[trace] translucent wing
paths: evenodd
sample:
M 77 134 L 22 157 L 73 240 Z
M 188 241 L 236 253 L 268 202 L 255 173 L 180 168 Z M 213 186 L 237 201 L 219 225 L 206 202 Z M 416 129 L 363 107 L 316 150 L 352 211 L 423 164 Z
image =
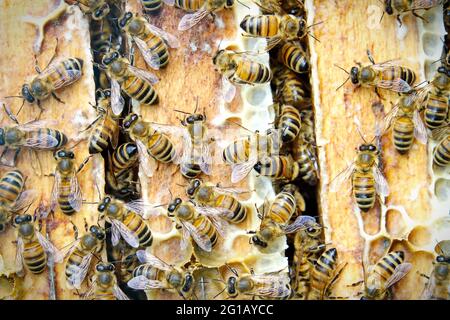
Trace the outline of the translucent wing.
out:
M 222 79 L 222 87 L 221 89 L 223 98 L 226 103 L 231 103 L 233 100 L 236 94 L 236 88 L 234 84 L 230 82 L 230 81 L 227 77 L 223 76 Z
M 140 78 L 147 81 L 151 84 L 153 85 L 159 81 L 158 77 L 154 74 L 146 70 L 129 65 L 128 68 L 131 73 Z
M 355 168 L 355 164 L 354 162 L 341 172 L 331 181 L 330 186 L 329 188 L 330 192 L 337 192 L 339 187 L 341 186 L 344 181 L 348 180 L 353 173 Z
M 442 0 L 413 0 L 412 4 L 411 5 L 411 11 L 415 10 L 424 9 L 428 9 L 438 5 Z
M 212 174 L 211 173 L 211 169 L 212 159 L 210 151 L 209 144 L 205 142 L 203 142 L 202 145 L 202 150 L 201 161 L 199 165 L 202 172 L 208 175 Z
M 416 138 L 420 143 L 425 144 L 426 144 L 428 139 L 428 135 L 427 130 L 420 116 L 420 112 L 416 109 L 414 112 L 413 116 L 414 128 L 414 134 Z
M 432 137 L 433 139 L 438 141 L 442 139 L 447 135 L 450 134 L 450 125 L 448 124 L 444 126 L 442 126 L 437 128 L 432 131 Z
M 32 189 L 30 189 L 22 192 L 16 200 L 11 208 L 11 211 L 16 212 L 30 205 L 35 199 L 37 194 L 36 190 Z
M 400 111 L 399 104 L 396 104 L 386 115 L 383 120 L 383 122 L 380 127 L 381 127 L 382 132 L 381 133 L 382 136 L 391 126 L 393 119 L 397 116 L 399 109 Z
M 127 295 L 123 292 L 117 284 L 116 283 L 113 287 L 113 293 L 116 298 L 116 299 L 121 300 L 130 300 Z
M 134 248 L 138 248 L 139 246 L 139 239 L 136 234 L 132 231 L 120 221 L 116 219 L 111 219 L 111 222 L 114 227 L 118 230 L 120 234 L 127 243 Z
M 84 256 L 79 266 L 71 266 L 72 268 L 76 268 L 76 271 L 72 273 L 68 280 L 69 284 L 73 286 L 74 288 L 79 289 L 80 289 L 81 285 L 85 278 L 89 270 L 91 261 L 93 256 L 92 254 L 87 254 L 89 255 Z
M 408 263 L 403 263 L 399 265 L 398 265 L 391 277 L 386 281 L 386 289 L 387 289 L 399 281 L 405 276 L 406 276 L 412 267 L 412 264 Z
M 153 33 L 161 38 L 167 43 L 169 47 L 174 48 L 178 48 L 180 45 L 180 43 L 178 39 L 173 35 L 151 24 L 148 24 L 148 26 L 152 33 Z
M 119 230 L 114 223 L 112 223 L 111 230 L 111 242 L 113 246 L 117 246 L 119 244 L 120 238 L 120 232 Z
M 151 280 L 147 278 L 144 276 L 140 275 L 129 280 L 127 284 L 130 288 L 137 290 L 161 289 L 165 288 L 164 284 L 160 281 L 156 280 Z
M 15 126 L 20 130 L 29 132 L 31 131 L 35 131 L 44 128 L 56 126 L 59 122 L 55 120 L 34 120 Z
M 232 166 L 231 183 L 236 183 L 240 181 L 246 177 L 250 172 L 253 168 L 257 162 L 258 157 L 256 155 L 252 155 L 248 161 L 242 163 L 234 164 Z
M 159 55 L 153 50 L 149 49 L 146 43 L 142 40 L 136 37 L 133 38 L 133 39 L 135 43 L 142 55 L 144 59 L 148 66 L 155 70 L 159 70 L 161 62 L 160 59 Z
M 140 161 L 140 166 L 142 170 L 147 177 L 152 177 L 154 172 L 156 168 L 156 161 L 149 155 L 146 147 L 143 143 L 142 141 L 137 139 L 135 142 L 138 148 L 139 159 Z
M 422 293 L 421 298 L 425 300 L 429 300 L 432 299 L 433 295 L 433 292 L 436 285 L 436 281 L 434 271 L 435 273 L 434 269 L 433 271 L 429 277 L 429 278 Z
M 28 137 L 27 137 L 22 145 L 22 146 L 31 148 L 42 149 L 53 149 L 59 145 L 59 141 L 54 137 L 49 134 L 42 132 L 30 132 Z
M 186 250 L 186 247 L 187 249 L 189 243 L 188 240 L 189 238 L 190 240 L 190 235 L 188 230 L 186 228 L 182 227 L 181 230 L 182 235 L 180 243 L 180 247 L 182 251 Z
M 16 253 L 15 262 L 16 273 L 20 274 L 23 270 L 23 256 L 24 246 L 23 239 L 19 236 L 17 239 L 16 249 Z
M 374 166 L 373 171 L 375 182 L 375 186 L 378 194 L 386 198 L 389 194 L 389 187 L 384 175 L 381 171 L 377 166 Z
M 111 107 L 113 114 L 117 116 L 121 114 L 124 108 L 125 102 L 122 96 L 121 95 L 121 89 L 120 85 L 117 80 L 111 78 L 110 80 L 111 84 Z
M 2 146 L 4 147 L 0 147 L 0 152 L 1 156 L 0 159 L 0 164 L 6 166 L 10 167 L 14 167 L 15 165 L 17 156 L 20 151 L 20 148 L 16 149 L 8 147 Z
M 191 223 L 187 222 L 183 222 L 182 224 L 185 229 L 189 232 L 189 234 L 192 238 L 203 251 L 210 252 L 212 249 L 212 245 L 210 240 L 206 235 L 202 234 L 199 233 L 195 227 Z
M 313 224 L 315 224 L 315 220 L 313 217 L 305 215 L 301 215 L 303 216 L 298 216 L 295 221 L 284 228 L 284 232 L 287 233 L 292 233 L 298 231 L 299 229 L 304 228 Z
M 222 218 L 227 218 L 231 219 L 234 215 L 234 212 L 228 209 L 219 207 L 198 206 L 197 206 L 196 205 L 196 210 L 201 214 L 209 216 L 216 216 Z
M 53 186 L 51 196 L 50 207 L 50 211 L 54 211 L 57 205 L 57 203 L 59 196 L 61 181 L 61 176 L 59 172 L 60 171 L 55 171 L 54 183 Z
M 267 52 L 274 48 L 281 40 L 282 40 L 281 37 L 276 36 L 278 37 L 266 38 L 267 44 L 265 48 L 266 53 Z
M 174 269 L 169 265 L 157 257 L 149 253 L 144 250 L 139 250 L 136 252 L 136 256 L 137 256 L 139 261 L 142 263 L 148 264 L 158 269 L 165 271 L 170 271 Z
M 197 24 L 203 19 L 211 12 L 205 9 L 201 9 L 196 12 L 191 14 L 187 14 L 182 17 L 178 26 L 178 30 L 181 31 L 185 31 L 191 28 Z
M 280 14 L 284 12 L 283 11 L 279 2 L 277 1 L 263 1 L 265 2 L 258 0 L 252 0 L 253 4 L 254 3 L 264 11 L 267 12 Z
M 249 193 L 249 190 L 241 188 L 224 187 L 220 187 L 216 186 L 215 188 L 214 186 L 215 191 L 219 193 L 233 195 L 237 195 L 247 193 Z
M 59 64 L 67 60 L 59 59 L 56 61 L 52 62 L 50 66 L 49 66 L 40 73 L 38 77 L 42 79 L 50 78 L 55 80 L 52 81 L 53 89 L 55 90 L 71 84 L 79 79 L 82 75 L 82 71 L 71 68 L 70 70 L 66 69 L 62 74 L 59 70 Z
M 174 6 L 175 0 L 162 0 L 164 3 L 170 6 Z
M 412 87 L 405 81 L 403 79 L 397 78 L 398 79 L 390 80 L 382 80 L 377 82 L 375 86 L 385 89 L 390 90 L 401 93 L 407 93 L 412 91 Z
M 252 293 L 259 296 L 276 297 L 285 297 L 291 294 L 290 280 L 286 273 L 277 274 L 273 273 L 271 274 L 257 275 L 252 276 L 252 281 L 259 283 L 259 285 L 255 285 L 255 289 Z
M 53 258 L 53 263 L 58 263 L 62 261 L 63 257 L 60 251 L 45 237 L 38 231 L 36 230 L 35 232 L 37 239 L 43 248 L 46 253 Z
M 78 180 L 77 175 L 74 173 L 71 178 L 70 185 L 70 193 L 68 199 L 69 202 L 72 207 L 76 212 L 80 211 L 82 204 L 82 195 L 80 186 Z
M 124 205 L 126 209 L 134 212 L 142 216 L 145 214 L 145 207 L 148 206 L 144 201 L 143 199 L 137 199 L 139 200 L 135 200 L 125 203 Z
M 200 206 L 196 206 L 196 208 L 197 212 L 203 215 L 207 216 L 222 238 L 225 238 L 227 223 L 222 219 L 224 215 L 222 210 L 212 207 L 205 206 L 205 207 Z M 227 209 L 222 208 L 225 210 Z

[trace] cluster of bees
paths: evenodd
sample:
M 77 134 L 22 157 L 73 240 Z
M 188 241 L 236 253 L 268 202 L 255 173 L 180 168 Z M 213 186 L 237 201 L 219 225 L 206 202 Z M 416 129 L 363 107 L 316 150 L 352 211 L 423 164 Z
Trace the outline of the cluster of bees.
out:
M 211 175 L 211 160 L 205 115 L 195 111 L 184 116 L 182 127 L 153 123 L 130 111 L 132 99 L 144 107 L 158 103 L 161 98 L 153 85 L 160 80 L 150 71 L 134 66 L 135 47 L 150 69 L 158 70 L 170 63 L 170 50 L 180 46 L 176 37 L 149 23 L 147 15 L 158 14 L 163 3 L 186 11 L 177 28 L 184 31 L 194 27 L 207 16 L 236 5 L 233 0 L 141 0 L 142 14 L 125 12 L 119 0 L 78 0 L 77 4 L 90 21 L 95 80 L 97 87 L 95 109 L 98 117 L 87 127 L 89 156 L 77 167 L 72 149 L 67 147 L 70 140 L 61 131 L 51 128 L 51 122 L 38 119 L 22 124 L 4 103 L 4 111 L 16 125 L 0 128 L 1 164 L 13 168 L 21 150 L 28 149 L 31 155 L 46 150 L 53 150 L 56 166 L 50 206 L 39 206 L 34 217 L 26 212 L 36 197 L 34 190 L 25 190 L 25 177 L 18 169 L 5 172 L 0 181 L 0 229 L 5 231 L 11 224 L 17 228 L 17 272 L 42 273 L 48 264 L 65 261 L 65 273 L 68 286 L 78 291 L 88 276 L 93 259 L 99 259 L 90 289 L 81 295 L 88 299 L 128 299 L 126 289 L 143 290 L 164 289 L 178 292 L 183 299 L 193 298 L 198 281 L 193 274 L 198 262 L 178 269 L 146 251 L 153 243 L 152 231 L 143 217 L 150 207 L 159 211 L 158 206 L 145 203 L 140 196 L 137 171 L 152 177 L 156 162 L 178 164 L 180 172 L 189 182 L 186 188 L 187 201 L 177 197 L 167 205 L 166 215 L 175 221 L 182 236 L 182 250 L 191 242 L 201 250 L 212 253 L 220 237 L 225 237 L 227 224 L 239 224 L 247 218 L 250 209 L 236 197 L 247 190 L 220 187 L 199 179 L 200 174 Z M 270 52 L 273 69 L 251 58 L 260 52 L 241 52 L 235 47 L 219 48 L 211 60 L 222 77 L 222 97 L 227 102 L 233 101 L 237 86 L 271 83 L 274 94 L 276 119 L 273 128 L 264 133 L 257 132 L 234 141 L 222 150 L 223 161 L 231 167 L 231 182 L 238 183 L 253 170 L 273 180 L 279 194 L 260 210 L 261 225 L 249 237 L 250 243 L 262 250 L 280 236 L 287 234 L 294 250 L 290 269 L 268 274 L 241 274 L 229 266 L 232 275 L 223 281 L 226 294 L 232 298 L 242 295 L 265 298 L 332 299 L 331 290 L 346 264 L 339 263 L 337 250 L 324 244 L 321 226 L 313 216 L 301 215 L 305 210 L 304 194 L 318 183 L 319 173 L 314 133 L 314 119 L 309 81 L 308 37 L 314 38 L 307 23 L 303 3 L 296 1 L 261 0 L 256 2 L 263 14 L 246 16 L 240 24 L 244 37 L 266 39 L 265 52 Z M 354 85 L 394 91 L 401 94 L 399 101 L 379 126 L 378 139 L 392 127 L 395 147 L 400 154 L 407 154 L 415 138 L 425 144 L 429 135 L 439 142 L 433 153 L 435 166 L 446 167 L 450 162 L 450 138 L 448 103 L 450 59 L 446 57 L 434 78 L 420 88 L 413 86 L 416 78 L 414 71 L 390 61 L 376 64 L 369 52 L 370 65 L 353 67 L 347 74 Z M 38 229 L 34 220 L 47 218 L 49 213 L 58 209 L 69 217 L 80 211 L 83 203 L 77 175 L 94 154 L 101 154 L 106 160 L 106 195 L 98 203 L 98 224 L 85 227 L 86 231 L 80 238 L 74 225 L 76 241 L 62 250 L 55 247 Z M 378 195 L 388 196 L 389 190 L 380 168 L 380 144 L 366 142 L 359 147 L 356 160 L 333 181 L 331 189 L 335 190 L 351 176 L 355 202 L 363 212 L 374 206 Z M 62 102 L 55 92 L 76 82 L 83 76 L 83 61 L 75 57 L 59 60 L 56 52 L 49 64 L 28 84 L 23 85 L 20 98 L 39 107 L 51 96 Z M 370 299 L 383 299 L 389 295 L 389 288 L 404 277 L 411 267 L 401 250 L 385 254 L 370 270 L 362 282 L 365 289 L 359 296 Z M 429 282 L 430 296 L 435 297 L 433 291 L 450 261 L 448 243 L 443 243 Z M 439 1 L 423 1 L 410 8 L 410 1 L 386 1 L 386 14 L 396 14 L 434 7 Z M 109 263 L 99 258 L 108 240 L 112 247 L 108 252 Z M 118 277 L 125 279 L 127 289 L 119 285 Z M 183 143 L 173 143 L 172 137 L 178 137 Z

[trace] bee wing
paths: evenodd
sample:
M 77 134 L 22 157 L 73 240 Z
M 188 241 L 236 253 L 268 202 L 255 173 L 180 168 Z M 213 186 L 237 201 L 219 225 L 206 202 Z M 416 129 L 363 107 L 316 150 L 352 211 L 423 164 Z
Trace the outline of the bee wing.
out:
M 202 172 L 208 175 L 212 174 L 211 173 L 211 168 L 212 160 L 209 144 L 205 142 L 203 142 L 202 146 L 202 150 L 201 161 L 199 165 Z
M 117 284 L 117 282 L 113 287 L 113 293 L 117 300 L 130 300 L 127 295 L 123 292 Z
M 199 233 L 195 227 L 191 223 L 187 222 L 183 222 L 182 224 L 183 226 L 189 233 L 192 238 L 203 251 L 210 252 L 212 249 L 212 245 L 210 240 L 206 235 L 202 234 Z
M 34 120 L 19 125 L 16 127 L 20 130 L 29 132 L 30 131 L 34 131 L 39 129 L 44 128 L 55 126 L 59 123 L 55 120 Z
M 187 14 L 183 16 L 179 23 L 178 28 L 179 31 L 185 31 L 191 28 L 197 24 L 203 19 L 210 13 L 210 11 L 205 9 L 201 9 L 196 12 L 191 14 Z
M 128 68 L 131 73 L 140 78 L 147 81 L 152 85 L 158 82 L 159 80 L 159 78 L 154 74 L 146 70 L 129 65 Z
M 410 10 L 407 11 L 411 11 L 423 9 L 428 9 L 438 5 L 443 0 L 413 0 Z
M 149 155 L 146 147 L 143 143 L 142 141 L 137 139 L 135 142 L 138 148 L 138 150 L 140 166 L 142 170 L 147 177 L 152 177 L 154 172 L 156 168 L 156 161 Z
M 16 212 L 30 205 L 35 199 L 37 194 L 36 190 L 32 189 L 30 189 L 22 192 L 16 200 L 11 208 L 11 211 Z
M 59 196 L 60 187 L 61 181 L 61 176 L 58 170 L 55 173 L 54 182 L 51 195 L 50 210 L 50 211 L 54 211 L 56 207 Z
M 397 78 L 398 79 L 390 80 L 383 80 L 376 82 L 376 86 L 381 88 L 391 90 L 397 92 L 403 93 L 407 93 L 412 91 L 412 87 L 405 81 L 403 79 Z
M 231 183 L 236 183 L 240 181 L 246 177 L 250 172 L 253 168 L 257 162 L 257 156 L 251 156 L 251 158 L 247 161 L 242 163 L 234 164 L 232 166 Z
M 124 108 L 125 103 L 124 99 L 121 95 L 121 89 L 120 85 L 117 80 L 116 80 L 112 78 L 110 79 L 111 85 L 111 107 L 113 114 L 117 116 L 121 114 Z
M 112 226 L 111 227 L 111 242 L 113 246 L 117 246 L 119 242 L 120 238 L 120 232 L 119 230 L 114 223 L 111 222 Z M 116 219 L 112 219 L 110 220 L 115 220 Z
M 53 258 L 48 261 L 53 260 L 54 263 L 59 263 L 62 261 L 63 257 L 60 251 L 45 237 L 38 231 L 36 229 L 35 233 L 38 241 L 41 245 L 46 253 Z
M 89 255 L 84 256 L 79 266 L 75 267 L 76 266 L 71 266 L 72 268 L 76 268 L 76 271 L 72 273 L 68 280 L 69 284 L 73 286 L 74 288 L 79 289 L 80 289 L 81 285 L 85 278 L 89 270 L 91 262 L 93 255 L 91 254 L 87 254 Z
M 169 47 L 174 48 L 178 48 L 180 45 L 178 38 L 171 34 L 151 24 L 146 25 L 148 26 L 152 33 L 153 33 L 161 38 L 167 43 Z
M 138 248 L 139 246 L 139 240 L 135 233 L 133 232 L 126 226 L 120 221 L 116 219 L 111 219 L 111 222 L 118 231 L 123 238 L 130 246 L 134 248 Z
M 15 165 L 17 156 L 20 151 L 20 149 L 16 149 L 8 147 L 2 146 L 4 147 L 0 147 L 0 152 L 1 156 L 0 159 L 0 164 L 6 166 L 10 167 L 14 167 Z
M 221 207 L 216 207 L 200 206 L 196 206 L 197 211 L 201 214 L 213 216 L 216 216 L 222 219 L 224 218 L 226 219 L 230 219 L 234 216 L 234 212 L 229 209 Z
M 429 278 L 421 295 L 421 299 L 425 300 L 429 300 L 432 298 L 434 289 L 436 285 L 436 281 L 434 273 L 434 269 L 433 271 L 429 277 Z
M 341 186 L 344 181 L 348 180 L 354 171 L 355 165 L 354 161 L 353 163 L 348 166 L 347 167 L 347 168 L 340 172 L 331 182 L 329 188 L 330 192 L 337 192 L 339 187 Z
M 82 195 L 81 190 L 76 173 L 74 173 L 71 178 L 70 185 L 70 193 L 68 199 L 69 203 L 76 212 L 80 211 L 82 204 Z
M 83 300 L 87 300 L 94 294 L 96 285 L 95 283 L 96 279 L 95 275 L 93 281 L 92 285 L 89 286 L 88 291 L 84 294 L 82 296 Z
M 383 173 L 381 171 L 377 166 L 374 166 L 373 171 L 375 182 L 375 186 L 378 194 L 384 196 L 382 197 L 387 197 L 390 193 L 388 184 L 385 178 Z
M 57 74 L 60 76 L 52 82 L 53 88 L 55 90 L 71 84 L 78 80 L 82 75 L 82 71 L 74 69 L 66 69 L 64 73 L 59 72 L 58 68 L 58 64 L 60 64 L 63 60 L 61 58 L 56 60 L 39 74 L 39 78 L 43 79 L 53 75 L 53 74 Z M 53 79 L 56 77 L 52 77 Z
M 148 264 L 158 269 L 165 271 L 170 271 L 174 269 L 168 264 L 163 261 L 157 257 L 149 253 L 144 250 L 139 250 L 135 253 L 138 259 L 141 263 Z
M 140 290 L 159 289 L 163 289 L 165 288 L 164 284 L 160 281 L 156 280 L 151 280 L 142 275 L 130 279 L 127 283 L 128 287 L 129 287 L 136 290 Z
M 267 52 L 274 48 L 278 43 L 282 40 L 281 37 L 275 36 L 277 37 L 267 38 L 266 37 L 267 44 L 264 50 L 265 51 Z
M 290 284 L 289 286 L 290 280 L 286 273 L 277 274 L 272 272 L 271 274 L 257 275 L 252 276 L 252 280 L 261 284 L 259 285 L 255 285 L 255 289 L 253 293 L 258 296 L 277 297 L 284 297 L 290 295 L 291 291 Z
M 153 50 L 149 49 L 146 43 L 142 40 L 134 36 L 133 40 L 141 53 L 144 59 L 148 66 L 155 70 L 159 70 L 160 68 L 160 64 L 161 64 L 159 55 Z
M 300 216 L 298 216 L 295 221 L 284 228 L 284 232 L 287 233 L 292 233 L 297 231 L 302 228 L 306 227 L 310 225 L 315 224 L 315 218 L 310 216 L 304 215 Z
M 15 262 L 16 273 L 20 274 L 23 270 L 23 256 L 24 246 L 23 239 L 19 236 L 17 239 L 16 249 L 16 253 Z
M 182 227 L 181 231 L 182 235 L 180 243 L 180 247 L 182 251 L 186 250 L 186 249 L 188 246 L 188 240 L 190 237 L 189 231 L 186 228 Z
M 230 81 L 227 77 L 223 76 L 222 79 L 222 87 L 221 89 L 223 98 L 226 103 L 231 103 L 233 100 L 236 94 L 236 86 L 232 83 Z
M 427 144 L 428 135 L 427 130 L 420 116 L 419 110 L 415 109 L 413 116 L 414 128 L 414 135 L 419 142 L 423 144 Z
M 386 282 L 385 286 L 386 290 L 399 281 L 405 276 L 406 276 L 412 267 L 412 263 L 403 263 L 399 265 L 398 265 L 394 272 L 391 276 Z
M 224 211 L 217 208 L 206 206 L 196 206 L 196 208 L 197 212 L 208 217 L 211 222 L 223 239 L 224 238 L 225 238 L 227 223 L 222 219 L 224 215 Z M 223 208 L 222 209 L 226 210 L 228 209 Z M 225 211 L 226 212 L 229 216 L 229 213 Z
M 175 0 L 162 0 L 165 4 L 170 6 L 174 6 Z
M 438 141 L 442 139 L 447 135 L 450 134 L 450 124 L 448 124 L 437 128 L 432 131 L 432 135 L 431 133 L 433 139 Z
M 381 131 L 382 129 L 381 134 L 382 136 L 390 127 L 394 118 L 395 118 L 399 110 L 400 110 L 399 105 L 400 104 L 396 104 L 386 115 L 383 120 L 383 123 L 380 125 Z
M 237 195 L 250 192 L 246 189 L 241 188 L 223 187 L 217 187 L 216 185 L 215 190 L 215 191 L 220 192 L 218 193 L 233 195 Z
M 142 216 L 145 214 L 145 210 L 146 204 L 143 199 L 137 199 L 139 200 L 134 200 L 129 202 L 124 205 L 126 209 L 134 212 Z
M 59 142 L 56 138 L 50 135 L 43 132 L 35 132 L 26 138 L 22 146 L 27 147 L 41 149 L 52 149 L 58 146 Z
M 253 4 L 254 3 L 264 11 L 267 12 L 279 14 L 285 13 L 284 12 L 280 5 L 278 1 L 272 1 L 268 2 L 270 3 L 264 4 L 259 0 L 252 0 Z

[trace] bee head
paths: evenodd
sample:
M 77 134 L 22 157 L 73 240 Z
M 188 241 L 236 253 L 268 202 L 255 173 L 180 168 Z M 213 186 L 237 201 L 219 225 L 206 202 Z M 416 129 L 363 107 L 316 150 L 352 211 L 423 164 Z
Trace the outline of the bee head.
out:
M 265 248 L 267 247 L 267 243 L 260 239 L 261 238 L 257 235 L 253 235 L 255 236 L 252 236 L 250 240 L 252 244 L 256 245 L 257 246 L 261 246 L 259 247 Z
M 92 14 L 92 18 L 95 20 L 100 20 L 107 16 L 109 14 L 110 10 L 110 8 L 107 2 L 105 2 L 102 6 L 96 9 Z
M 174 217 L 174 213 L 176 209 L 180 206 L 182 202 L 181 198 L 175 198 L 168 206 L 168 216 L 170 217 Z
M 139 118 L 138 114 L 132 113 L 125 118 L 122 125 L 125 130 L 131 129 L 130 128 Z
M 355 66 L 353 67 L 352 67 L 350 72 L 350 76 L 352 83 L 356 85 L 357 84 L 359 83 L 358 74 L 359 76 L 359 68 Z
M 183 292 L 188 292 L 193 288 L 194 278 L 191 273 L 187 272 L 184 276 L 184 282 L 183 286 L 181 290 Z
M 321 229 L 320 225 L 313 225 L 315 226 L 310 226 L 305 229 L 307 230 L 305 230 L 309 237 L 314 238 L 318 237 L 322 232 L 322 227 Z
M 34 227 L 30 222 L 34 219 L 32 219 L 31 215 L 27 214 L 23 215 L 20 215 L 15 217 L 14 222 L 16 225 L 19 225 L 18 231 L 21 236 L 26 237 L 33 235 L 34 231 Z
M 133 17 L 133 13 L 131 12 L 126 12 L 119 20 L 118 22 L 121 29 L 125 28 Z
M 22 97 L 29 103 L 34 103 L 35 101 L 35 99 L 31 92 L 31 89 L 29 85 L 28 84 L 24 84 L 22 87 L 21 92 Z
M 105 54 L 102 59 L 102 64 L 107 65 L 109 65 L 120 58 L 120 55 L 118 51 L 112 51 L 112 52 Z
M 236 286 L 237 279 L 235 276 L 231 276 L 228 278 L 227 285 L 227 292 L 230 297 L 234 297 L 237 296 L 238 292 L 237 293 Z
M 446 262 L 444 259 L 444 263 L 441 263 L 435 267 L 435 270 L 436 276 L 439 280 L 443 280 L 447 279 L 450 271 L 449 268 L 449 262 Z
M 372 153 L 377 152 L 377 147 L 375 145 L 371 144 L 363 144 L 359 146 L 359 151 L 361 152 L 365 152 L 367 151 Z
M 111 198 L 109 197 L 105 197 L 101 203 L 99 204 L 98 209 L 99 212 L 104 212 L 104 211 L 106 208 L 111 202 Z
M 2 128 L 0 128 L 0 145 L 5 145 L 5 130 Z
M 23 215 L 17 215 L 14 219 L 14 223 L 17 225 L 24 224 L 22 223 L 27 223 L 32 221 L 32 219 L 31 215 L 27 214 Z
M 111 93 L 110 89 L 97 89 L 96 92 L 96 99 L 98 100 L 102 99 L 109 98 L 111 97 Z
M 450 69 L 448 69 L 444 66 L 440 66 L 437 71 L 439 71 L 437 72 L 445 75 L 448 77 L 450 77 Z
M 60 150 L 59 151 L 55 151 L 54 156 L 54 157 L 56 160 L 65 159 L 74 159 L 74 153 L 72 151 Z
M 186 119 L 186 123 L 190 124 L 194 124 L 195 122 L 204 121 L 204 115 L 200 114 L 190 114 Z
M 183 278 L 182 277 L 180 273 L 176 271 L 172 272 L 170 272 L 167 278 L 168 283 L 170 283 L 172 287 L 178 288 L 178 287 L 182 285 Z
M 111 263 L 98 263 L 96 266 L 96 270 L 99 272 L 111 272 L 115 270 L 115 268 L 113 264 Z
M 393 13 L 392 0 L 385 0 L 385 11 L 388 15 L 392 15 Z
M 127 155 L 130 157 L 131 157 L 135 156 L 138 152 L 138 149 L 136 144 L 134 143 L 127 143 L 126 147 L 125 147 Z
M 94 225 L 90 227 L 90 231 L 97 239 L 101 241 L 105 239 L 105 234 L 103 229 L 95 225 Z
M 187 195 L 192 198 L 195 194 L 198 189 L 199 189 L 201 185 L 201 181 L 198 179 L 193 179 L 195 180 L 191 180 L 191 181 L 187 187 L 186 190 Z

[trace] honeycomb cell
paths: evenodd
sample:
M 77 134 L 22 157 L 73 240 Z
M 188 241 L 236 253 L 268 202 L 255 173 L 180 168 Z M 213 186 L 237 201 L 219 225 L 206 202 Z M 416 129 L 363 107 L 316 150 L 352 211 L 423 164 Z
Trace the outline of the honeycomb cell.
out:
M 267 97 L 268 92 L 264 87 L 254 86 L 256 87 L 249 88 L 246 93 L 246 98 L 249 103 L 254 106 L 261 106 L 261 104 Z
M 5 299 L 12 296 L 14 292 L 16 283 L 16 280 L 14 276 L 6 277 L 8 276 L 1 275 L 0 278 L 0 300 Z
M 149 227 L 150 227 L 153 232 L 162 233 L 169 233 L 173 228 L 173 223 L 171 219 L 164 215 L 153 215 L 148 218 Z
M 422 41 L 423 49 L 426 55 L 432 57 L 436 55 L 436 53 L 439 53 L 441 49 L 442 43 L 440 39 L 438 34 L 436 34 L 427 32 L 422 35 Z
M 181 244 L 181 236 L 177 235 L 165 240 L 163 240 L 153 244 L 151 248 L 152 253 L 159 258 L 169 264 L 175 265 L 177 266 L 182 265 L 189 261 L 192 254 L 192 247 L 188 245 L 188 248 L 184 250 L 180 250 Z
M 440 178 L 436 181 L 435 185 L 434 192 L 438 200 L 443 202 L 448 200 L 450 197 L 450 180 L 442 178 Z
M 438 65 L 432 60 L 425 59 L 424 66 L 425 75 L 427 79 L 432 79 L 437 69 Z
M 432 234 L 428 228 L 426 227 L 420 226 L 416 226 L 410 233 L 408 237 L 408 241 L 413 245 L 417 247 L 422 247 L 426 245 L 430 242 L 432 238 Z
M 389 234 L 392 238 L 401 238 L 405 236 L 407 231 L 407 226 L 401 214 L 398 210 L 393 209 L 389 209 L 386 213 L 386 229 Z
M 368 212 L 360 212 L 361 215 L 363 220 L 364 226 L 364 230 L 367 234 L 372 235 L 379 233 L 380 229 L 380 223 L 381 211 L 379 206 L 376 206 Z
M 199 268 L 193 271 L 194 278 L 196 282 L 195 293 L 194 299 L 201 300 L 224 299 L 226 298 L 226 294 L 223 291 L 225 287 L 225 282 L 222 278 L 217 268 Z
M 387 253 L 389 248 L 391 244 L 391 241 L 388 237 L 382 236 L 378 238 L 377 238 L 372 241 L 371 242 L 369 246 L 369 260 L 370 264 L 375 264 L 381 257 Z

